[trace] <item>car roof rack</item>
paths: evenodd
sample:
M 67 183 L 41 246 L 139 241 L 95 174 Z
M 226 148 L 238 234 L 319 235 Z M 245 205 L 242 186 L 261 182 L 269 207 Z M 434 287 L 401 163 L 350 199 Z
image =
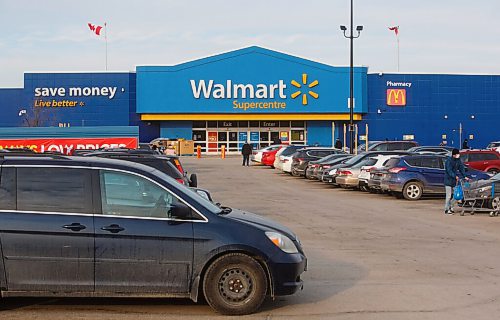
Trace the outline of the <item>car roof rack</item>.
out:
M 69 156 L 63 154 L 41 153 L 34 153 L 14 152 L 0 152 L 0 158 L 6 159 L 11 158 L 40 158 L 57 159 L 61 159 L 70 160 Z

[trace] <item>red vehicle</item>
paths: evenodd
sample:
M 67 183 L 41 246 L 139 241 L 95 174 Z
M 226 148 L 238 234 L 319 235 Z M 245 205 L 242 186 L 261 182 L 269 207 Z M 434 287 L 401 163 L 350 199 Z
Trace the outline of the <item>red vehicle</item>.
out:
M 500 172 L 500 154 L 494 150 L 463 150 L 460 152 L 462 161 L 471 168 L 483 171 L 494 174 Z
M 281 145 L 280 147 L 276 149 L 271 151 L 267 151 L 263 152 L 262 157 L 261 163 L 267 166 L 272 166 L 270 167 L 274 168 L 274 163 L 276 154 L 282 147 Z

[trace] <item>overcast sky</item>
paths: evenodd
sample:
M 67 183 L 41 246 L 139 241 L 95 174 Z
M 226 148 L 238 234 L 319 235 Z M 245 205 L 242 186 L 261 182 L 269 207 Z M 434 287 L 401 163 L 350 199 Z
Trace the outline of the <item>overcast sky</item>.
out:
M 333 65 L 349 65 L 349 44 L 339 29 L 339 25 L 349 23 L 349 0 L 310 0 L 306 1 L 284 0 L 227 0 L 131 1 L 127 0 L 113 1 L 0 0 L 0 87 L 22 87 L 24 71 L 102 71 L 105 65 L 105 40 L 92 34 L 87 27 L 88 22 L 99 24 L 108 23 L 108 70 L 133 71 L 136 65 L 149 64 L 171 65 L 244 47 L 256 45 Z M 369 65 L 369 72 L 396 72 L 396 37 L 387 26 L 400 25 L 400 48 L 401 72 L 458 73 L 475 73 L 500 74 L 500 0 L 402 0 L 398 1 L 380 0 L 355 0 L 355 25 L 364 25 L 360 39 L 355 40 L 355 64 Z

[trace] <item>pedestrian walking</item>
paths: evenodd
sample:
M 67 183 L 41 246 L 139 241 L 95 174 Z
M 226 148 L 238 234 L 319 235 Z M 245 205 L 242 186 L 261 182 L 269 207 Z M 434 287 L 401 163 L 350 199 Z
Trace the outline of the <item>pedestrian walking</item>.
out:
M 470 146 L 468 144 L 468 139 L 464 139 L 462 146 L 462 149 L 470 149 Z
M 470 180 L 465 176 L 465 169 L 463 164 L 460 159 L 460 155 L 459 150 L 455 148 L 452 151 L 452 155 L 446 159 L 445 164 L 445 172 L 444 183 L 446 192 L 445 207 L 445 214 L 451 215 L 454 213 L 453 206 L 455 201 L 453 197 L 454 188 L 456 187 L 459 182 L 460 177 L 461 178 L 466 180 Z
M 335 142 L 334 147 L 337 149 L 342 149 L 343 145 L 339 138 L 337 138 Z
M 243 161 L 242 166 L 249 166 L 249 160 L 250 156 L 252 153 L 252 147 L 248 142 L 244 142 L 246 143 L 242 146 L 242 151 Z

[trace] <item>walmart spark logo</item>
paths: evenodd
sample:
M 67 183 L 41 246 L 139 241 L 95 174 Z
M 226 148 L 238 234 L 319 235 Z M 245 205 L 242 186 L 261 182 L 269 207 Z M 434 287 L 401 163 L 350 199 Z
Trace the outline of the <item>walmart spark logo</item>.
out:
M 295 92 L 290 96 L 294 99 L 298 97 L 298 96 L 302 94 L 302 104 L 307 106 L 308 102 L 308 95 L 309 95 L 315 99 L 318 99 L 319 95 L 315 92 L 310 90 L 306 93 L 307 92 L 302 93 L 302 90 L 299 90 Z M 312 88 L 317 86 L 319 84 L 318 80 L 315 80 L 308 85 L 307 84 L 307 79 L 308 75 L 306 74 L 302 74 L 302 84 L 301 84 L 294 80 L 291 81 L 291 84 L 297 88 L 301 89 L 303 85 L 309 87 L 307 88 Z

